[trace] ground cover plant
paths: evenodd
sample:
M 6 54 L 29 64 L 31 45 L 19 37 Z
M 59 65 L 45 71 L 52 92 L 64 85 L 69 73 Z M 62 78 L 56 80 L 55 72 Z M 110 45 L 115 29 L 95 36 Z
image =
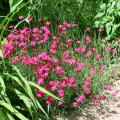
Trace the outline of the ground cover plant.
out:
M 101 96 L 99 91 L 106 89 L 111 90 L 110 82 L 110 78 L 116 73 L 114 69 L 107 69 L 111 62 L 112 57 L 114 61 L 117 57 L 118 48 L 117 49 L 106 42 L 102 36 L 103 29 L 98 29 L 98 35 L 94 34 L 94 37 L 91 37 L 92 32 L 90 28 L 86 28 L 84 35 L 80 31 L 78 24 L 68 23 L 70 22 L 64 22 L 56 26 L 56 27 L 53 31 L 52 26 L 52 22 L 44 20 L 46 21 L 39 21 L 41 26 L 24 26 L 17 29 L 10 25 L 10 32 L 6 38 L 6 42 L 2 46 L 2 50 L 5 61 L 6 60 L 11 64 L 16 66 L 21 72 L 25 79 L 29 81 L 29 83 L 33 82 L 37 84 L 36 87 L 41 86 L 52 93 L 60 98 L 60 101 L 53 100 L 53 95 L 46 96 L 44 91 L 40 89 L 34 89 L 34 94 L 36 97 L 34 98 L 38 100 L 38 102 L 43 104 L 43 107 L 51 117 L 55 116 L 59 112 L 61 113 L 66 110 L 70 110 L 80 108 L 85 104 L 92 102 L 97 105 L 100 103 Z M 30 15 L 27 20 L 32 24 L 34 18 Z M 23 15 L 18 17 L 20 20 L 24 19 Z M 35 102 L 30 97 L 30 103 Z M 35 117 L 31 119 L 36 119 Z
M 46 0 L 5 0 L 0 2 L 0 120 L 38 120 L 55 119 L 59 116 L 64 118 L 66 113 L 73 111 L 84 111 L 90 104 L 95 105 L 98 109 L 102 109 L 104 107 L 102 103 L 104 100 L 108 100 L 116 95 L 118 93 L 111 93 L 112 89 L 111 83 L 116 80 L 120 59 L 119 32 L 119 1 L 117 0 L 67 0 Z

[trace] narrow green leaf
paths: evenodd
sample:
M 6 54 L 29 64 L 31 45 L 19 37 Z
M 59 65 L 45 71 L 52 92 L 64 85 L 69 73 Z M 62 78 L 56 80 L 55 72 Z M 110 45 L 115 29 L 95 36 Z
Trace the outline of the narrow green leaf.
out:
M 27 120 L 29 119 L 24 116 L 18 111 L 13 107 L 7 103 L 3 101 L 0 100 L 0 104 L 7 109 L 13 114 L 17 116 L 20 120 Z
M 1 95 L 5 98 L 3 99 L 7 101 L 5 102 L 9 102 L 7 103 L 11 104 L 9 99 L 10 98 L 6 97 L 3 96 L 7 96 L 6 91 L 6 87 L 3 79 L 0 73 L 0 83 L 1 91 L 0 95 Z
M 0 51 L 0 56 L 3 60 L 3 54 L 1 48 Z
M 0 85 L 2 88 L 1 94 L 4 95 L 5 95 L 6 90 L 4 81 L 1 75 L 0 76 Z
M 11 114 L 7 111 L 2 111 L 0 108 L 0 120 L 15 120 L 12 115 L 9 115 Z
M 12 12 L 24 1 L 22 0 L 9 0 L 10 8 L 10 12 Z
M 22 87 L 24 87 L 22 83 L 21 83 L 19 78 L 17 76 L 13 76 L 8 73 L 4 73 L 4 75 L 6 75 L 10 77 L 10 79 L 11 77 L 13 81 L 14 80 Z
M 47 117 L 48 117 L 47 113 L 45 112 L 43 108 L 34 96 L 32 92 L 31 85 L 30 87 L 29 81 L 26 80 L 22 75 L 19 70 L 16 66 L 13 66 L 13 68 L 18 74 L 21 79 L 24 83 L 25 84 L 25 88 L 23 89 L 25 89 L 27 94 L 29 95 L 33 102 L 35 106 L 36 107 L 40 108 Z
M 15 88 L 9 88 L 9 90 L 11 90 L 13 92 L 23 101 L 27 108 L 31 116 L 33 117 L 32 114 L 32 105 L 34 107 L 33 103 L 28 101 L 29 99 L 27 95 L 26 97 L 26 95 Z
M 42 91 L 46 94 L 53 97 L 54 98 L 58 100 L 59 100 L 61 99 L 57 97 L 50 92 L 48 91 L 44 88 L 35 83 L 31 81 L 29 81 L 29 84 L 34 87 L 37 88 Z
M 41 105 L 36 98 L 37 105 L 40 110 L 42 110 L 42 111 L 47 117 L 48 119 L 49 117 Z
M 0 117 L 1 119 L 0 120 L 7 120 L 8 119 L 6 115 L 3 113 L 1 109 L 0 110 Z
M 12 115 L 13 114 L 11 114 L 7 112 L 6 111 L 6 115 L 9 119 L 7 120 L 15 120 Z

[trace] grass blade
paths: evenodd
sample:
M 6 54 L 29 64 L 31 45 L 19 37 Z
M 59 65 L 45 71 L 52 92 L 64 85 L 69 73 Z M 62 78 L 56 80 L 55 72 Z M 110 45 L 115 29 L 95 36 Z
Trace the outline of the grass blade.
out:
M 13 114 L 17 116 L 20 120 L 27 120 L 29 119 L 24 116 L 18 111 L 13 107 L 7 103 L 3 101 L 0 100 L 0 105 L 1 105 L 7 109 Z

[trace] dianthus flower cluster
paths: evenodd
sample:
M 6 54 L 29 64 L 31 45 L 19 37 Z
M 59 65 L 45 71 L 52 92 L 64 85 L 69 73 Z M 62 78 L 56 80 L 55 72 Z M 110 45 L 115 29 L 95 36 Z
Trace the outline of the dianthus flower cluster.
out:
M 77 27 L 77 24 L 73 24 L 66 22 L 60 25 L 58 25 L 56 33 L 52 33 L 49 26 L 52 24 L 48 21 L 46 22 L 45 22 L 43 26 L 30 28 L 26 26 L 25 26 L 21 29 L 13 29 L 13 30 L 6 38 L 7 42 L 6 43 L 2 45 L 2 49 L 3 53 L 5 59 L 10 59 L 12 64 L 18 65 L 19 64 L 22 66 L 28 66 L 28 70 L 31 66 L 32 75 L 35 76 L 35 82 L 39 85 L 52 92 L 59 97 L 64 100 L 65 99 L 71 99 L 71 103 L 73 107 L 77 107 L 78 105 L 82 103 L 86 100 L 88 95 L 90 95 L 92 91 L 90 86 L 92 82 L 95 75 L 99 75 L 103 73 L 105 66 L 102 62 L 103 57 L 101 53 L 97 50 L 96 46 L 94 46 L 93 42 L 95 42 L 88 34 L 82 41 L 80 38 L 76 38 L 72 37 L 72 34 L 67 36 L 67 33 L 76 27 Z M 44 92 L 37 89 L 36 92 L 36 97 L 39 99 L 44 98 L 46 101 L 46 104 L 52 104 L 54 99 L 50 96 L 48 96 L 46 100 Z M 108 53 L 112 49 L 108 46 L 105 46 L 105 51 Z M 93 97 L 92 101 L 97 105 L 99 101 Z M 66 103 L 62 103 L 62 101 L 59 101 L 58 104 L 60 106 L 64 105 Z M 105 89 L 111 89 L 110 86 L 106 86 Z M 19 17 L 20 20 L 24 19 L 24 17 L 20 16 Z M 33 20 L 30 16 L 28 21 L 32 21 Z M 113 49 L 114 54 L 116 53 L 115 49 L 114 51 Z M 86 74 L 82 73 L 85 71 Z M 100 98 L 103 99 L 103 97 Z M 87 33 L 88 29 L 86 32 Z

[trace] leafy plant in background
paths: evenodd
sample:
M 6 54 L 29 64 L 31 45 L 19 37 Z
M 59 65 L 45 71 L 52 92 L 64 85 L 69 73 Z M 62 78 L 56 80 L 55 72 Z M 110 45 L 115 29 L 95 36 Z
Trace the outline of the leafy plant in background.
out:
M 47 19 L 51 21 L 52 23 L 57 24 L 55 23 L 60 23 L 62 21 L 67 21 L 75 23 L 79 23 L 82 30 L 84 30 L 86 26 L 90 26 L 91 27 L 93 25 L 94 17 L 96 14 L 98 6 L 101 1 L 102 0 L 95 0 L 97 1 L 91 0 L 92 1 L 88 0 L 51 0 L 34 0 L 32 5 L 29 6 L 31 13 L 32 17 L 33 15 L 36 21 L 37 22 L 39 18 Z
M 119 32 L 120 26 L 120 20 L 119 22 L 120 18 L 120 1 L 118 0 L 111 0 L 106 4 L 107 3 L 102 3 L 100 6 L 100 10 L 99 8 L 98 13 L 95 17 L 95 26 L 99 28 L 100 27 L 105 28 L 107 34 L 107 38 L 110 39 L 112 37 L 117 36 L 115 37 L 120 37 L 119 34 L 120 30 Z
M 24 18 L 28 17 L 30 15 L 34 16 L 34 24 L 36 24 L 37 26 L 39 18 L 47 19 L 54 23 L 53 25 L 57 24 L 55 23 L 59 23 L 62 21 L 67 21 L 75 23 L 79 23 L 80 27 L 82 31 L 84 30 L 86 26 L 92 27 L 94 22 L 94 16 L 96 15 L 99 4 L 101 1 L 105 1 L 103 0 L 95 0 L 97 1 L 91 0 L 92 1 L 88 0 L 57 0 L 37 0 L 9 0 L 9 4 L 8 8 L 11 8 L 7 11 L 10 11 L 10 13 L 14 13 L 11 11 L 15 10 L 15 11 L 14 15 L 7 16 L 8 18 L 6 19 L 10 21 L 8 22 L 11 23 L 13 22 L 17 24 L 18 21 L 17 20 L 18 16 L 20 15 L 24 16 Z M 4 4 L 1 4 L 2 11 L 4 8 Z M 18 11 L 17 9 L 21 6 L 22 6 Z M 3 28 L 4 25 L 2 24 L 1 28 Z M 23 22 L 27 19 L 23 19 L 25 20 L 21 22 Z M 8 4 L 7 2 L 6 0 L 6 4 Z M 19 24 L 21 24 L 20 22 Z

